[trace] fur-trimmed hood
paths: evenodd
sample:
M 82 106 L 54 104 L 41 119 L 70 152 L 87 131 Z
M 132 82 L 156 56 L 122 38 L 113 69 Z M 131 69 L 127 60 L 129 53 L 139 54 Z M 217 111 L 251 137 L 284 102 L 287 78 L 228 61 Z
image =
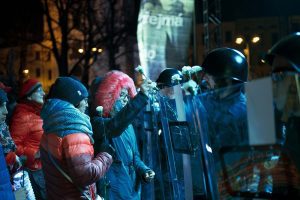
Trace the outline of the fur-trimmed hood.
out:
M 120 71 L 119 71 L 114 70 L 107 73 L 98 87 L 98 88 L 95 95 L 94 105 L 96 109 L 97 106 L 103 106 L 103 116 L 105 117 L 109 117 L 112 109 L 116 101 L 120 96 L 120 93 L 123 88 L 127 88 L 130 98 L 133 98 L 136 94 L 136 89 L 134 83 L 134 81 L 126 74 Z

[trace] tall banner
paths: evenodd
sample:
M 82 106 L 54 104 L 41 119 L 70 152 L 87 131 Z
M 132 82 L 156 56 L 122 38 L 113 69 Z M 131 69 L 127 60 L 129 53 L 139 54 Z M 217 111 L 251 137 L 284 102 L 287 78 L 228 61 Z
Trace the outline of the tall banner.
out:
M 155 81 L 162 70 L 168 67 L 171 68 L 178 68 L 188 64 L 188 50 L 191 36 L 194 7 L 194 0 L 143 0 L 141 4 L 138 22 L 138 28 L 137 32 L 139 53 L 140 61 L 144 71 L 150 79 Z

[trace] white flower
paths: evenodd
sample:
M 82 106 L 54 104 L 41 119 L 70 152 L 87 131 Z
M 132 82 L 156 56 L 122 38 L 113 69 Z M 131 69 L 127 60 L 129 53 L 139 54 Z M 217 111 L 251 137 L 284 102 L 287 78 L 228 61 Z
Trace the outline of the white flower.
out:
M 160 109 L 160 106 L 158 102 L 154 102 L 152 105 L 154 110 L 157 111 L 161 110 Z
M 98 106 L 97 105 L 96 110 L 100 115 L 102 115 L 103 111 L 103 106 Z
M 202 71 L 202 67 L 200 66 L 193 66 L 192 69 L 193 74 L 194 73 L 198 73 L 196 72 Z
M 192 68 L 189 66 L 184 66 L 182 69 L 182 73 L 184 74 L 188 74 L 191 73 Z
M 140 72 L 138 73 L 144 74 L 143 67 L 139 65 L 137 65 L 139 66 L 135 68 L 135 71 Z
M 179 74 L 176 74 L 171 77 L 172 83 L 177 83 L 182 80 L 182 79 Z
M 156 88 L 157 87 L 157 83 L 155 82 L 151 82 L 150 87 L 152 88 Z
M 184 83 L 183 86 L 183 88 L 188 95 L 190 93 L 194 95 L 197 93 L 197 83 L 195 81 L 191 80 L 188 80 L 190 81 Z

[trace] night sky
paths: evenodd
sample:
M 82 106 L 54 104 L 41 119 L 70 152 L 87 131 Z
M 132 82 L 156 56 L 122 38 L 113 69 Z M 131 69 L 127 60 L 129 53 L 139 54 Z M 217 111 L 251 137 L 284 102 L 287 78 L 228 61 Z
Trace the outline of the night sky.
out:
M 300 0 L 221 0 L 221 21 L 232 21 L 236 19 L 258 17 L 277 16 L 296 15 L 300 15 Z M 196 0 L 196 18 L 198 23 L 202 23 L 202 0 Z M 209 13 L 212 14 L 214 13 L 214 3 L 213 5 L 214 0 L 209 0 Z
M 7 0 L 1 1 L 0 12 L 0 46 L 5 46 L 5 43 L 16 35 L 22 35 L 26 37 L 41 39 L 40 36 L 43 29 L 42 6 L 40 0 Z M 300 15 L 300 0 L 221 0 L 222 8 L 221 6 L 222 14 L 222 21 L 231 21 L 235 19 L 253 17 L 276 16 Z M 195 0 L 199 7 L 196 10 L 197 21 L 201 23 L 202 21 L 202 0 Z M 209 0 L 210 4 L 214 1 L 213 0 Z
M 4 46 L 8 43 L 13 42 L 13 38 L 18 38 L 23 37 L 24 39 L 35 40 L 41 40 L 41 35 L 43 28 L 43 19 L 42 6 L 39 0 L 12 0 L 8 1 L 4 0 L 6 1 L 1 1 L 0 12 L 0 36 L 2 40 L 0 42 L 0 46 Z
M 221 0 L 222 4 L 222 17 L 223 21 L 234 20 L 234 19 L 243 18 L 257 17 L 274 16 L 298 15 L 300 15 L 300 0 Z

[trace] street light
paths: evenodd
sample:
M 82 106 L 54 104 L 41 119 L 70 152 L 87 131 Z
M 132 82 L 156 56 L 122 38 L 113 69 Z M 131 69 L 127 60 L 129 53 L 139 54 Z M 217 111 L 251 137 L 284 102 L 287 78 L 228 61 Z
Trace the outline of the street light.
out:
M 27 69 L 25 69 L 24 68 L 23 73 L 27 75 L 28 73 L 29 75 L 29 70 Z
M 77 50 L 79 51 L 78 52 L 81 54 L 85 51 L 81 48 Z
M 251 65 L 250 62 L 250 43 L 253 43 L 254 44 L 259 42 L 260 41 L 260 37 L 258 36 L 254 36 L 251 38 L 245 37 L 247 38 L 241 37 L 237 37 L 235 41 L 235 43 L 239 45 L 243 43 L 245 44 L 244 54 L 246 55 L 248 64 L 249 65 L 248 69 L 248 73 L 249 75 Z
M 251 41 L 252 43 L 256 43 L 260 41 L 260 37 L 258 36 L 254 36 L 256 37 L 253 37 Z

